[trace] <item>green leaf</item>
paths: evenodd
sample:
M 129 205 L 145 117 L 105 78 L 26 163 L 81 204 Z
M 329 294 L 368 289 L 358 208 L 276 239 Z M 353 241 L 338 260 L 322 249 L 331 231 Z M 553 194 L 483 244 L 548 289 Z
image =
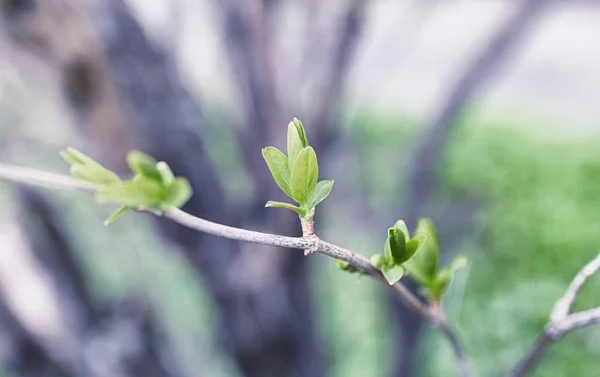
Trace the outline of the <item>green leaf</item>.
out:
M 306 207 L 310 198 L 314 191 L 318 178 L 318 164 L 316 154 L 313 148 L 309 146 L 301 150 L 292 169 L 290 182 L 293 199 L 297 201 L 301 206 Z
M 375 267 L 379 269 L 381 269 L 386 263 L 386 259 L 384 255 L 382 254 L 375 254 L 370 257 L 370 263 Z
M 142 176 L 136 176 L 133 180 L 105 186 L 99 189 L 96 194 L 96 198 L 97 202 L 114 203 L 135 207 L 142 205 L 147 207 L 152 208 L 161 203 L 165 195 L 165 191 L 162 185 L 155 181 Z
M 114 222 L 128 210 L 132 207 L 126 206 L 122 206 L 114 212 L 104 221 L 104 225 L 107 226 L 110 224 Z
M 293 199 L 290 183 L 290 171 L 288 163 L 288 157 L 275 147 L 267 147 L 262 150 L 263 158 L 264 158 L 275 181 L 285 194 Z
M 410 237 L 407 225 L 406 224 L 403 220 L 399 220 L 394 224 L 393 228 L 395 228 L 403 232 L 404 234 L 405 240 L 409 240 L 410 238 Z
M 167 186 L 171 184 L 175 178 L 173 173 L 168 164 L 162 161 L 156 164 L 156 168 L 158 171 L 160 175 L 163 185 Z
M 161 209 L 166 210 L 173 207 L 177 208 L 181 208 L 188 201 L 192 195 L 192 190 L 189 182 L 187 179 L 179 177 L 174 179 L 168 186 L 166 192 L 165 198 L 161 203 Z
M 67 147 L 64 151 L 58 152 L 61 156 L 67 163 L 71 165 L 76 164 L 84 165 L 89 164 L 95 164 L 100 165 L 100 164 L 88 156 L 77 150 L 71 147 Z
M 428 294 L 435 299 L 439 300 L 447 290 L 453 278 L 456 271 L 461 268 L 465 267 L 468 263 L 466 258 L 462 257 L 458 257 L 447 267 L 440 270 L 437 275 L 434 281 L 429 285 L 428 290 Z
M 270 201 L 266 203 L 265 207 L 269 207 L 284 208 L 289 209 L 297 213 L 302 217 L 304 217 L 306 213 L 304 209 L 296 206 L 292 204 L 282 202 Z
M 294 123 L 290 122 L 288 125 L 287 140 L 287 147 L 288 167 L 291 172 L 295 163 L 297 158 L 301 150 L 305 147 Z
M 72 176 L 77 179 L 99 185 L 102 185 L 118 183 L 120 182 L 120 178 L 114 173 L 98 164 L 90 164 L 82 165 L 76 164 L 71 166 L 70 171 Z
M 295 118 L 292 121 L 294 125 L 295 126 L 301 141 L 302 145 L 303 148 L 308 146 L 308 142 L 305 130 L 302 123 L 299 119 Z
M 450 284 L 452 275 L 448 269 L 442 269 L 439 273 L 433 283 L 428 285 L 427 290 L 429 296 L 435 300 L 439 300 L 447 290 Z
M 426 236 L 424 235 L 418 235 L 409 240 L 406 244 L 406 261 L 407 261 L 421 251 L 426 241 Z
M 388 266 L 384 265 L 381 270 L 384 276 L 390 285 L 392 285 L 399 281 L 403 276 L 404 274 L 404 270 L 402 266 L 400 265 Z
M 386 251 L 388 254 L 388 259 L 393 261 L 394 265 L 399 265 L 406 260 L 406 242 L 404 233 L 400 230 L 396 228 L 388 228 L 388 234 Z
M 334 182 L 333 180 L 324 180 L 317 183 L 308 204 L 308 208 L 311 209 L 324 200 L 330 193 L 332 189 Z
M 420 235 L 424 235 L 426 238 L 421 250 L 417 253 L 409 261 L 405 263 L 405 266 L 414 277 L 422 283 L 433 281 L 438 272 L 439 256 L 440 251 L 438 243 L 437 234 L 434 225 L 430 219 L 419 219 L 415 234 Z
M 120 178 L 113 172 L 107 169 L 97 162 L 74 148 L 69 147 L 65 150 L 60 152 L 61 157 L 71 166 L 70 170 L 73 177 L 80 180 L 100 185 L 115 183 L 120 182 Z
M 140 175 L 154 180 L 161 181 L 162 178 L 160 173 L 157 168 L 157 161 L 150 156 L 139 151 L 130 151 L 127 155 L 127 163 L 134 175 Z

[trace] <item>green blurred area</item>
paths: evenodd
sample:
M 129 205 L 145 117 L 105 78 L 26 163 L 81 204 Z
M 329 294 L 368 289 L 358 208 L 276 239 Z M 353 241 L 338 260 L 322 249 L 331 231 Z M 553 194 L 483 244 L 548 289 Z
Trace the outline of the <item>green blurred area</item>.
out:
M 561 296 L 575 273 L 600 250 L 596 245 L 600 229 L 600 135 L 579 135 L 563 130 L 560 135 L 544 126 L 534 126 L 529 119 L 518 120 L 500 117 L 495 121 L 482 123 L 476 113 L 470 112 L 463 117 L 442 155 L 439 194 L 446 202 L 468 197 L 477 203 L 469 229 L 459 239 L 451 252 L 469 256 L 470 266 L 460 272 L 444 303 L 450 322 L 459 330 L 478 376 L 500 376 L 515 363 L 542 330 L 555 301 Z M 149 220 L 141 214 L 127 214 L 114 226 L 104 228 L 101 223 L 113 208 L 98 208 L 92 198 L 79 194 L 51 193 L 57 204 L 77 226 L 70 229 L 99 297 L 118 297 L 129 291 L 141 291 L 148 294 L 159 316 L 165 318 L 170 337 L 179 348 L 179 357 L 191 370 L 200 365 L 213 376 L 236 376 L 234 368 L 218 353 L 212 329 L 214 319 L 210 301 L 202 291 L 191 268 L 173 247 L 151 236 Z M 391 368 L 391 361 L 400 351 L 391 348 L 390 314 L 384 288 L 369 280 L 337 271 L 334 262 L 321 256 L 314 256 L 315 275 L 314 288 L 325 356 L 331 364 L 331 377 L 385 376 Z M 407 158 L 418 138 L 419 121 L 405 117 L 372 115 L 365 113 L 348 121 L 342 129 L 359 163 L 331 178 L 347 180 L 349 186 L 366 195 L 365 199 L 375 214 L 399 203 Z M 594 327 L 570 335 L 551 347 L 533 376 L 596 376 L 600 346 L 600 327 Z M 331 198 L 323 204 L 325 211 L 320 224 L 327 239 L 368 255 L 382 251 L 386 229 L 360 232 L 346 230 L 344 221 L 334 221 L 336 207 L 343 211 L 344 198 L 335 194 L 335 187 Z M 420 347 L 418 367 L 423 376 L 456 376 L 457 369 L 446 340 L 434 331 L 428 330 Z M 576 310 L 599 304 L 600 278 L 595 278 L 585 287 L 576 304 Z M 226 143 L 228 135 L 216 135 Z M 225 160 L 224 165 L 235 166 L 234 162 Z M 3 194 L 2 200 L 6 205 L 9 199 Z

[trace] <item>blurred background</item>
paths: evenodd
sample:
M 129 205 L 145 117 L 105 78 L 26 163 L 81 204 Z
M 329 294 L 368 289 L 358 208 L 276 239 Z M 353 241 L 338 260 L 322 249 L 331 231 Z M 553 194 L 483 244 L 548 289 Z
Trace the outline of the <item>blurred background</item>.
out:
M 125 175 L 124 154 L 135 147 L 169 163 L 177 174 L 189 178 L 196 193 L 184 209 L 196 215 L 230 225 L 288 235 L 301 233 L 293 212 L 264 208 L 265 201 L 285 199 L 270 176 L 259 150 L 267 144 L 284 148 L 287 123 L 295 116 L 303 121 L 321 162 L 321 179 L 335 179 L 334 191 L 317 211 L 317 231 L 324 239 L 367 255 L 382 252 L 387 228 L 401 217 L 412 227 L 420 216 L 432 217 L 438 227 L 445 261 L 461 253 L 472 262 L 455 279 L 442 306 L 464 342 L 478 376 L 502 376 L 525 352 L 542 329 L 555 302 L 579 268 L 596 255 L 600 223 L 600 2 L 586 0 L 0 0 L 0 161 L 67 174 L 57 151 L 71 145 Z M 115 224 L 104 228 L 101 223 L 115 208 L 97 205 L 91 196 L 0 184 L 0 376 L 46 377 L 272 377 L 457 376 L 457 369 L 447 341 L 399 304 L 378 283 L 337 271 L 332 260 L 319 255 L 304 258 L 302 252 L 234 242 L 195 232 L 149 216 L 129 212 Z M 600 369 L 600 326 L 572 334 L 552 346 L 532 376 L 597 376 Z M 600 282 L 592 281 L 579 296 L 576 308 L 597 307 Z

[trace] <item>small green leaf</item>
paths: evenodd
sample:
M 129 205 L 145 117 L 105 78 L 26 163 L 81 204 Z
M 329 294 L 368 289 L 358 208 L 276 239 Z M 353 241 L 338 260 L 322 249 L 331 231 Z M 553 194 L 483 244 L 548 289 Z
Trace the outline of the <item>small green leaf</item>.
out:
M 440 270 L 437 275 L 435 279 L 428 287 L 428 291 L 429 295 L 435 299 L 439 300 L 447 290 L 454 276 L 454 273 L 459 269 L 465 267 L 468 263 L 466 258 L 462 257 L 458 257 L 447 267 Z
M 130 151 L 127 155 L 127 163 L 134 175 L 140 175 L 154 180 L 161 181 L 162 178 L 160 173 L 157 168 L 157 161 L 150 156 L 139 151 Z
M 402 266 L 400 265 L 388 266 L 384 265 L 381 270 L 384 276 L 390 285 L 392 285 L 399 281 L 403 276 L 404 274 L 404 270 Z
M 311 209 L 324 200 L 330 193 L 332 189 L 334 182 L 333 180 L 324 180 L 317 183 L 308 204 L 308 208 Z
M 414 276 L 416 280 L 422 283 L 433 281 L 438 272 L 439 254 L 439 248 L 436 230 L 431 220 L 429 219 L 419 219 L 415 234 L 420 235 L 424 235 L 426 238 L 421 250 L 416 254 L 409 261 L 405 263 L 405 267 L 409 270 L 410 274 Z
M 409 240 L 406 244 L 406 253 L 405 257 L 407 261 L 419 252 L 421 251 L 426 241 L 426 236 L 424 235 L 418 235 Z
M 394 264 L 398 265 L 406 261 L 406 242 L 404 233 L 400 230 L 396 228 L 389 228 L 388 233 L 387 246 L 386 251 L 389 250 L 388 259 L 392 260 Z
M 446 269 L 442 269 L 439 273 L 435 280 L 427 286 L 427 292 L 430 297 L 434 299 L 439 301 L 448 288 L 450 284 L 451 280 L 451 273 Z
M 393 227 L 403 232 L 404 234 L 405 240 L 409 240 L 410 238 L 410 237 L 407 225 L 406 224 L 403 220 L 398 220 L 394 225 Z
M 156 168 L 160 174 L 163 185 L 167 186 L 171 184 L 175 178 L 173 173 L 168 164 L 162 161 L 156 164 Z
M 114 222 L 128 210 L 132 207 L 126 206 L 122 206 L 114 212 L 104 221 L 104 225 L 107 226 L 110 224 Z
M 120 182 L 120 178 L 113 172 L 107 169 L 97 162 L 74 148 L 69 147 L 65 150 L 60 152 L 61 157 L 71 166 L 70 170 L 73 177 L 80 180 L 100 185 L 115 183 Z
M 166 192 L 165 198 L 161 203 L 161 209 L 166 210 L 173 207 L 177 208 L 181 208 L 188 201 L 192 195 L 192 190 L 189 182 L 187 179 L 179 177 L 174 179 L 168 186 Z
M 274 147 L 267 147 L 262 150 L 263 158 L 264 158 L 275 181 L 285 194 L 293 199 L 292 192 L 290 185 L 290 171 L 288 163 L 288 157 L 276 148 Z
M 95 184 L 102 185 L 117 183 L 121 182 L 120 181 L 119 177 L 111 171 L 98 164 L 88 164 L 82 165 L 76 164 L 71 166 L 70 171 L 72 176 L 77 179 Z
M 318 179 L 318 164 L 316 154 L 313 148 L 309 146 L 301 150 L 292 169 L 290 182 L 293 199 L 297 201 L 301 206 L 305 207 L 313 193 Z
M 297 213 L 302 217 L 304 217 L 306 213 L 306 211 L 302 208 L 296 206 L 292 204 L 282 202 L 270 201 L 266 203 L 265 207 L 271 207 L 284 208 L 289 209 Z
M 151 208 L 161 203 L 165 195 L 164 189 L 160 183 L 142 176 L 138 176 L 131 181 L 108 185 L 100 188 L 95 195 L 98 202 L 115 203 L 135 207 L 142 205 Z
M 302 140 L 294 123 L 290 122 L 288 125 L 287 140 L 287 147 L 288 167 L 291 172 L 295 163 L 297 158 L 300 152 L 304 147 Z
M 100 164 L 88 156 L 77 150 L 71 147 L 67 147 L 64 151 L 58 152 L 61 156 L 67 163 L 71 165 L 76 164 L 84 165 L 89 164 L 95 164 L 100 165 Z
M 379 269 L 381 269 L 386 263 L 386 259 L 384 255 L 382 254 L 375 254 L 370 257 L 370 263 L 375 267 Z
M 292 121 L 294 125 L 295 126 L 301 141 L 302 145 L 303 148 L 308 146 L 308 142 L 305 130 L 302 123 L 299 119 L 295 118 Z

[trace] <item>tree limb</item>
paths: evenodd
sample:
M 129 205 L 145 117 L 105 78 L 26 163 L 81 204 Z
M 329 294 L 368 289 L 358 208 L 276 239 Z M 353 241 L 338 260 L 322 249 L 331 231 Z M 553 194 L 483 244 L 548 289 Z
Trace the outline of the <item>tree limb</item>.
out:
M 510 373 L 506 377 L 520 377 L 525 375 L 529 370 L 535 366 L 549 345 L 554 341 L 558 340 L 567 334 L 578 329 L 600 323 L 600 307 L 594 308 L 571 314 L 569 312 L 574 301 L 579 291 L 588 278 L 597 273 L 600 268 L 600 253 L 595 258 L 582 268 L 574 278 L 563 296 L 557 301 L 551 314 L 549 322 L 546 326 L 544 331 L 532 348 Z
M 173 209 L 162 212 L 151 211 L 154 215 L 162 216 L 191 229 L 229 239 L 274 246 L 299 249 L 310 249 L 335 259 L 345 261 L 377 280 L 390 287 L 395 294 L 403 303 L 416 312 L 433 326 L 439 329 L 449 340 L 456 355 L 462 376 L 467 377 L 472 376 L 467 364 L 463 349 L 457 338 L 443 316 L 441 312 L 429 308 L 403 285 L 399 282 L 390 286 L 379 269 L 373 266 L 366 257 L 322 240 L 316 236 L 300 237 L 290 237 L 247 230 L 228 226 L 206 220 L 189 214 L 179 209 Z M 30 169 L 0 163 L 0 179 L 20 183 L 57 189 L 82 191 L 92 193 L 98 190 L 96 186 L 81 182 L 66 176 Z

